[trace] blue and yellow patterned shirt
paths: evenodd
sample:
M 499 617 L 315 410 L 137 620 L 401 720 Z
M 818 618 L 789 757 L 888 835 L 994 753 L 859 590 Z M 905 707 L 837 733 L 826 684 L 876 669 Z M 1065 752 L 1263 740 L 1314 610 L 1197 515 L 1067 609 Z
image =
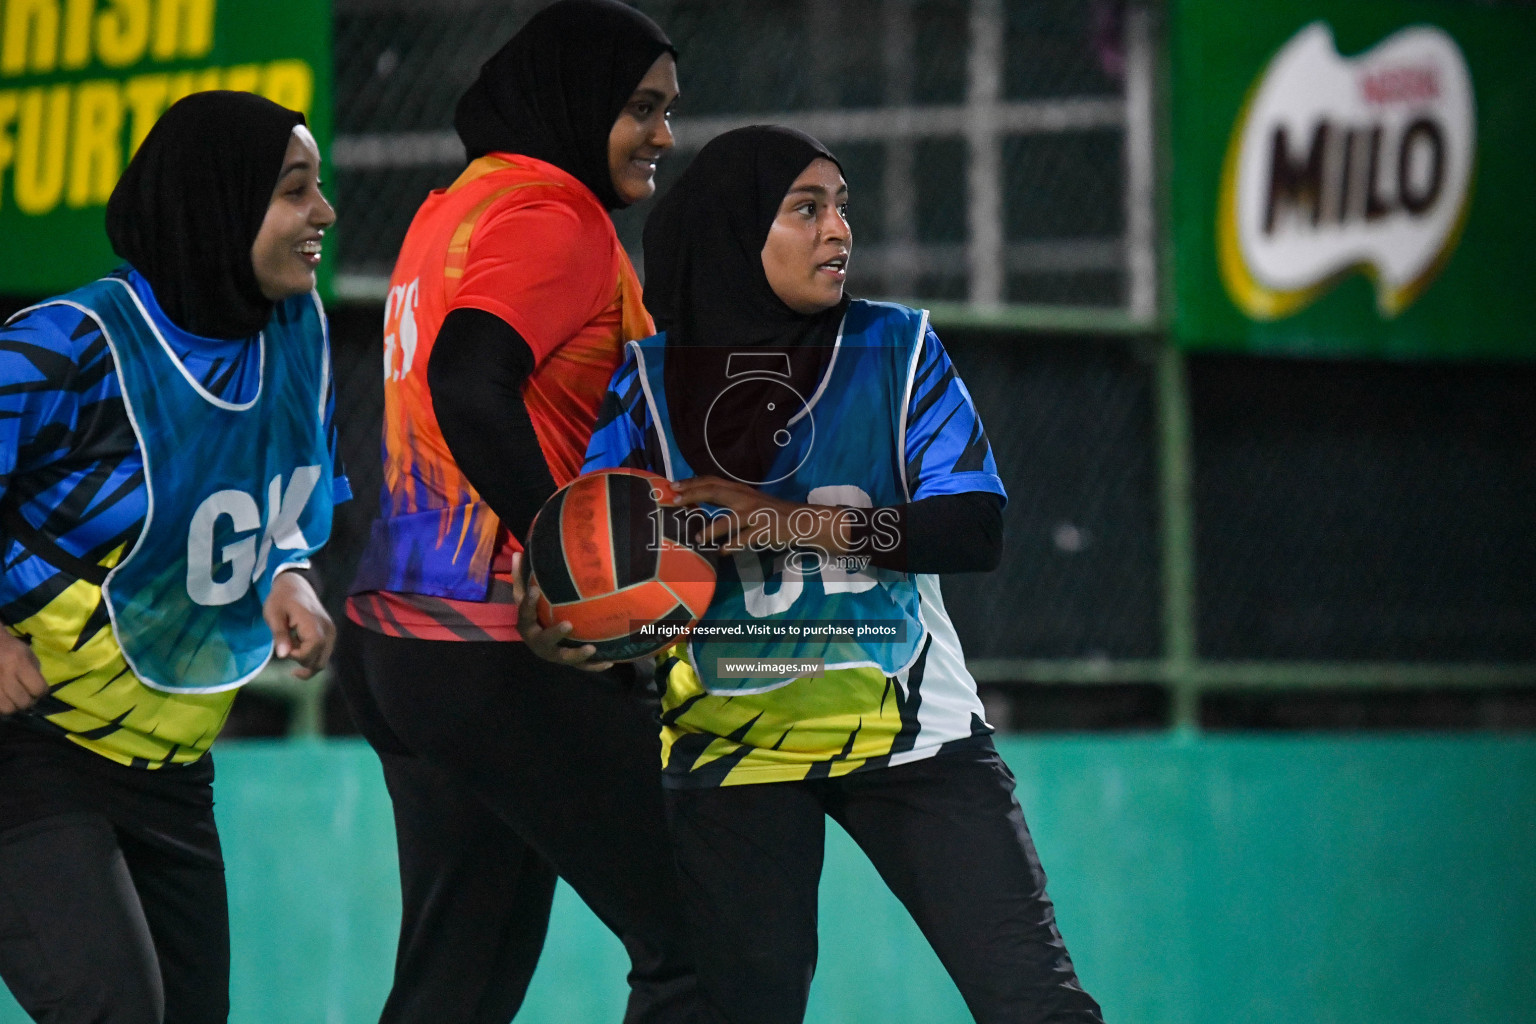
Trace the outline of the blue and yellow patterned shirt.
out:
M 138 536 L 149 508 L 143 459 L 124 403 L 112 352 L 95 319 L 71 307 L 56 305 L 26 311 L 0 328 L 0 500 L 70 556 L 106 568 L 116 565 Z M 145 687 L 128 667 L 114 635 L 100 586 L 54 565 L 0 527 L 0 624 L 30 643 L 51 689 L 24 717 L 25 724 L 60 735 L 117 762 L 147 768 L 196 760 L 209 748 L 226 719 L 236 691 L 207 694 L 172 694 Z M 211 394 L 231 402 L 248 401 L 261 385 L 261 356 L 256 339 L 220 340 L 190 335 L 165 318 L 146 280 L 125 267 L 124 276 L 187 371 Z M 335 457 L 334 395 L 328 386 L 325 417 L 333 462 Z M 337 503 L 351 496 L 338 462 L 332 495 Z

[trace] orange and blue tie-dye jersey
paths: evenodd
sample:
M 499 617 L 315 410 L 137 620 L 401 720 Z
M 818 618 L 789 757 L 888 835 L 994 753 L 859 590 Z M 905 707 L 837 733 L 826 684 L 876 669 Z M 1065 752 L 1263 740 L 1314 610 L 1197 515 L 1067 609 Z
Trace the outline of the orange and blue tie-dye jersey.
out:
M 494 568 L 518 545 L 455 464 L 437 422 L 425 372 L 446 314 L 459 307 L 484 310 L 509 323 L 528 344 L 536 363 L 522 395 L 545 460 L 558 486 L 578 475 L 599 405 L 625 340 L 650 334 L 654 330 L 640 303 L 640 287 L 606 210 L 581 182 L 549 163 L 511 154 L 492 154 L 474 161 L 451 187 L 430 194 L 411 224 L 393 273 L 385 314 L 383 481 L 380 510 L 352 587 L 353 595 L 403 594 L 463 602 L 485 602 L 492 596 Z M 385 615 L 360 619 L 369 626 L 389 621 Z M 353 599 L 354 613 L 370 603 Z

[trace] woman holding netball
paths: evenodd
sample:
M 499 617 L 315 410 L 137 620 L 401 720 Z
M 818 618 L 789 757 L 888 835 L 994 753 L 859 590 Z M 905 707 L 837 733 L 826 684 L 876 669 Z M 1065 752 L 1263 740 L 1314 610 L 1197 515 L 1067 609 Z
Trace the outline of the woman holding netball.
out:
M 335 630 L 301 570 L 329 534 L 332 505 L 350 495 L 333 467 L 329 354 L 323 310 L 313 292 L 323 237 L 335 214 L 319 189 L 320 155 L 302 115 L 247 93 L 205 92 L 176 102 L 156 123 L 121 177 L 107 205 L 106 232 L 125 265 L 109 276 L 17 314 L 0 331 L 0 682 L 0 976 L 24 1009 L 39 1021 L 220 1024 L 228 1018 L 229 934 L 223 859 L 213 813 L 211 747 L 238 689 L 273 657 L 294 659 L 300 678 L 314 674 L 329 656 Z
M 563 0 L 543 9 L 488 61 L 458 106 L 455 125 L 471 161 L 455 183 L 430 195 L 416 214 L 395 265 L 385 324 L 384 487 L 380 512 L 353 584 L 339 659 L 343 690 L 363 732 L 379 754 L 394 805 L 404 909 L 394 981 L 383 1022 L 505 1024 L 519 1008 L 542 947 L 557 877 L 562 877 L 625 945 L 632 965 L 626 1023 L 692 1021 L 697 997 L 664 819 L 653 712 L 635 695 L 629 669 L 589 673 L 539 660 L 520 641 L 509 573 L 529 523 L 547 496 L 578 473 L 605 388 L 627 340 L 652 333 L 635 276 L 608 213 L 651 195 L 656 162 L 672 145 L 668 116 L 678 93 L 673 46 L 653 21 L 616 0 Z
M 847 298 L 843 288 L 851 247 L 846 188 L 836 157 L 810 137 L 781 127 L 753 127 L 727 133 L 706 146 L 652 215 L 645 229 L 646 301 L 663 333 L 628 345 L 588 451 L 586 470 L 627 465 L 674 479 L 681 503 L 713 510 L 699 540 L 722 546 L 716 592 L 701 625 L 739 622 L 847 629 L 833 637 L 681 644 L 663 659 L 663 773 L 670 822 L 702 986 L 721 1015 L 733 1024 L 791 1024 L 802 1020 L 816 957 L 817 893 L 827 815 L 856 840 L 930 940 L 978 1022 L 1100 1021 L 1099 1007 L 1081 988 L 1058 930 L 1038 858 L 942 602 L 936 573 L 994 569 L 1000 553 L 1003 486 L 970 398 L 922 311 Z M 733 676 L 722 660 L 821 659 L 826 672 L 815 676 Z M 532 595 L 523 604 L 525 624 L 534 632 Z

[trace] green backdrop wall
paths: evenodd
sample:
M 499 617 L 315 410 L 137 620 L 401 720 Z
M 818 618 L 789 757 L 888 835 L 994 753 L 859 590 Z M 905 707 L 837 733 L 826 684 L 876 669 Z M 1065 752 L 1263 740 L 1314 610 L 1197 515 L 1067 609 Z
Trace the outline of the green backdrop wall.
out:
M 1536 30 L 1536 13 L 1529 6 L 1473 4 L 1443 0 L 1172 0 L 1169 6 L 1170 142 L 1165 178 L 1170 190 L 1167 229 L 1172 248 L 1171 335 L 1181 347 L 1318 356 L 1529 359 L 1536 353 L 1530 324 L 1536 308 L 1525 251 L 1536 224 L 1536 209 L 1529 201 L 1529 167 L 1536 154 L 1536 122 L 1530 117 L 1530 98 L 1536 90 L 1536 65 L 1527 58 Z M 1309 282 L 1316 295 L 1271 318 L 1252 316 L 1237 304 L 1221 272 L 1219 212 L 1231 198 L 1222 192 L 1224 162 L 1271 60 L 1312 23 L 1331 33 L 1340 68 L 1367 59 L 1403 29 L 1431 29 L 1454 41 L 1467 65 L 1474 97 L 1475 144 L 1465 206 L 1431 273 L 1414 289 L 1416 296 L 1393 315 L 1380 312 L 1374 293 L 1375 273 L 1365 273 L 1368 233 L 1350 243 L 1359 258 Z M 1434 112 L 1431 102 L 1368 103 L 1355 97 L 1368 69 L 1357 68 L 1325 102 L 1304 87 L 1298 103 L 1331 105 L 1335 138 L 1347 127 L 1362 133 L 1390 118 L 1393 106 Z M 1390 76 L 1428 68 L 1435 80 L 1434 93 L 1449 85 L 1450 72 L 1439 55 L 1426 66 L 1422 55 L 1370 65 Z M 1291 123 L 1293 157 L 1307 146 L 1317 119 L 1301 118 Z M 1297 233 L 1315 240 L 1343 230 L 1324 219 Z M 1383 156 L 1380 179 L 1386 182 L 1396 157 Z M 1329 191 L 1326 198 L 1308 195 L 1332 211 L 1338 196 Z M 1354 159 L 1357 180 L 1366 163 L 1363 152 Z M 1356 181 L 1354 206 L 1364 197 L 1364 181 Z M 1401 236 L 1374 245 L 1402 245 Z
M 1085 982 L 1114 1024 L 1426 1024 L 1530 1021 L 1536 980 L 1536 740 L 1480 737 L 1152 738 L 1007 738 L 1002 745 L 1047 869 L 1064 931 Z M 233 1024 L 360 1024 L 375 1021 L 387 984 L 399 911 L 389 806 L 375 758 L 357 742 L 225 743 L 218 754 L 218 810 L 226 845 L 234 926 Z M 822 956 L 809 1019 L 816 1024 L 959 1024 L 970 1019 L 949 981 L 910 921 L 846 837 L 833 828 L 822 893 Z M 590 1024 L 620 1019 L 625 965 L 621 948 L 568 891 L 562 888 L 546 951 L 520 1023 Z M 0 1024 L 22 1024 L 25 1016 L 0 992 Z
M 0 19 L 0 233 L 6 255 L 0 262 L 0 294 L 38 297 L 75 288 L 118 265 L 104 232 L 105 203 L 121 172 L 156 119 L 174 101 L 194 91 L 225 89 L 255 92 L 304 113 L 324 155 L 332 137 L 331 4 L 327 0 L 119 0 L 104 6 L 92 0 L 3 0 Z M 329 261 L 322 264 L 322 292 L 331 274 Z

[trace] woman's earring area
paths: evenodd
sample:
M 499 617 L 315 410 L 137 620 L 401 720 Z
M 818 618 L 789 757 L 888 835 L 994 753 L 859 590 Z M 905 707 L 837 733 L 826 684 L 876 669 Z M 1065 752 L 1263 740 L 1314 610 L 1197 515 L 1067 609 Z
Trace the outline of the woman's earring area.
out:
M 650 197 L 655 192 L 655 174 L 658 161 L 675 143 L 668 118 L 679 93 L 675 61 L 671 53 L 663 53 L 651 66 L 616 119 L 609 135 L 608 152 L 609 172 L 615 192 L 624 203 L 631 204 Z
M 764 272 L 772 291 L 794 312 L 809 316 L 834 306 L 842 300 L 852 233 L 844 215 L 848 191 L 837 163 L 820 156 L 811 162 L 790 187 L 770 228 L 761 253 Z
M 320 190 L 320 155 L 314 138 L 305 126 L 299 124 L 293 130 L 274 191 L 261 226 L 251 248 L 252 267 L 263 296 L 273 302 L 312 290 L 315 286 L 315 275 L 322 258 L 324 232 L 335 220 L 335 212 Z

